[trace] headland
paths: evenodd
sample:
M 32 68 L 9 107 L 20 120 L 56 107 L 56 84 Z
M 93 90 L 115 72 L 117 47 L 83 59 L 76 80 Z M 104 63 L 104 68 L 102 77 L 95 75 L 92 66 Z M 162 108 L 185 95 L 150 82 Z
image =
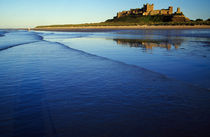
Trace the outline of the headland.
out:
M 109 19 L 104 22 L 96 23 L 76 24 L 56 25 L 38 26 L 34 28 L 34 30 L 38 30 L 67 31 L 92 31 L 97 30 L 95 31 L 104 30 L 127 29 L 210 29 L 210 19 L 204 21 L 204 20 L 199 19 L 195 20 L 191 20 L 187 17 L 184 14 L 178 6 L 177 10 L 175 12 L 173 11 L 174 7 L 170 6 L 166 9 L 154 9 L 155 5 L 153 4 L 144 4 L 142 8 L 132 9 L 125 11 L 118 12 L 116 16 L 111 19 Z

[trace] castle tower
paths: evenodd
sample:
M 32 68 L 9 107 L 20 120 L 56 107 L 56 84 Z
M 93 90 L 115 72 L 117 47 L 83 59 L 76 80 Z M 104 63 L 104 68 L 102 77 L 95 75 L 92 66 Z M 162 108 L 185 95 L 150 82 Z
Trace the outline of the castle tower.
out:
M 146 6 L 146 8 L 147 6 L 146 11 L 149 12 L 154 10 L 154 4 L 149 5 L 151 4 L 147 4 Z
M 171 5 L 169 8 L 169 14 L 173 14 L 173 7 Z
M 177 12 L 175 13 L 180 14 L 181 12 L 181 11 L 179 7 L 177 8 Z
M 147 2 L 147 4 L 143 6 L 143 11 L 146 12 L 150 12 L 154 10 L 154 4 L 148 4 Z

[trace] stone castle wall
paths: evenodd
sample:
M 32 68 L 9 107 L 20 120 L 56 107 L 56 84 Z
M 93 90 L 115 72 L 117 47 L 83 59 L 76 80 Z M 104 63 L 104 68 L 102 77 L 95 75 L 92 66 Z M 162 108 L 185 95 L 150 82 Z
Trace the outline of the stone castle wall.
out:
M 154 4 L 147 4 L 142 6 L 144 7 L 140 9 L 132 9 L 128 11 L 126 11 L 118 12 L 117 17 L 118 18 L 125 16 L 132 15 L 146 15 L 144 16 L 149 15 L 169 15 L 173 14 L 173 8 L 171 5 L 168 9 L 154 10 Z M 178 10 L 176 11 L 181 13 L 180 9 L 181 8 L 177 9 Z
M 114 18 L 118 18 L 131 15 L 140 15 L 144 16 L 153 15 L 172 15 L 170 20 L 173 22 L 185 22 L 190 21 L 190 19 L 184 16 L 180 9 L 181 8 L 177 8 L 177 10 L 174 14 L 173 12 L 173 8 L 171 5 L 168 9 L 154 10 L 154 4 L 146 4 L 146 5 L 144 4 L 142 8 L 132 9 L 128 11 L 124 11 L 120 12 L 117 13 L 117 17 Z

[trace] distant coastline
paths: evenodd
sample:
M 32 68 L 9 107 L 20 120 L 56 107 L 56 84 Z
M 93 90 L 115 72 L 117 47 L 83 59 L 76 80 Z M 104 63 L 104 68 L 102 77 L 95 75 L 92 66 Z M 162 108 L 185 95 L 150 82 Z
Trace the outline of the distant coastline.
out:
M 131 29 L 210 29 L 210 25 L 197 25 L 193 26 L 183 25 L 172 26 L 168 25 L 167 26 L 163 25 L 165 26 L 145 25 L 141 25 L 143 26 L 80 26 L 76 27 L 78 26 L 72 27 L 46 27 L 38 28 L 34 28 L 31 30 L 48 31 L 103 31 L 110 30 Z
M 127 11 L 118 12 L 116 16 L 112 18 L 114 19 L 109 19 L 104 22 L 96 23 L 75 24 L 53 25 L 42 26 L 38 26 L 33 30 L 64 31 L 95 31 L 93 30 L 100 31 L 110 30 L 125 29 L 210 29 L 210 18 L 206 20 L 201 19 L 191 20 L 185 16 L 183 12 L 180 11 L 182 10 L 178 7 L 176 12 L 173 11 L 173 6 L 169 6 L 168 9 L 157 9 L 159 10 L 154 9 L 154 4 L 150 4 L 146 3 L 148 4 L 144 4 L 142 8 L 132 9 L 131 9 Z

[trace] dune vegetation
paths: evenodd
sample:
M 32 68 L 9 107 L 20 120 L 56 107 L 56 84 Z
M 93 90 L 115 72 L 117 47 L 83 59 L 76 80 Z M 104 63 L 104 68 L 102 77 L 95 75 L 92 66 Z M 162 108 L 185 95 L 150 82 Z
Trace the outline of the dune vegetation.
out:
M 119 18 L 116 18 L 110 19 L 104 22 L 96 23 L 75 24 L 54 25 L 40 26 L 35 27 L 38 29 L 40 28 L 44 28 L 48 27 L 51 28 L 58 27 L 60 28 L 65 27 L 63 28 L 70 27 L 80 27 L 97 26 L 135 26 L 148 25 L 152 25 L 156 26 L 161 25 L 173 25 L 171 26 L 180 25 L 186 25 L 190 26 L 199 25 L 210 25 L 210 19 L 204 20 L 200 19 L 192 20 L 185 22 L 173 22 L 169 20 L 171 20 L 171 16 L 157 15 L 153 16 L 127 16 Z

